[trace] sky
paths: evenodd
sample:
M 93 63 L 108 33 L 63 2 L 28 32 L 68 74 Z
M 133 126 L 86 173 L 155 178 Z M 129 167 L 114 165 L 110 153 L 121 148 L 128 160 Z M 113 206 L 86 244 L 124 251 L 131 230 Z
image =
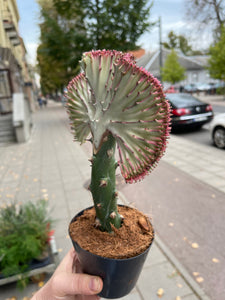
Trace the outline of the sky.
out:
M 151 10 L 150 21 L 157 21 L 161 16 L 162 41 L 166 41 L 169 32 L 173 30 L 176 34 L 191 35 L 193 43 L 191 44 L 196 48 L 200 48 L 206 46 L 211 37 L 204 37 L 199 40 L 199 36 L 194 33 L 192 29 L 193 27 L 191 23 L 186 21 L 185 12 L 185 0 L 155 0 Z M 35 0 L 17 0 L 20 17 L 19 26 L 19 32 L 24 41 L 28 53 L 27 58 L 30 63 L 35 64 L 36 58 L 36 51 L 39 41 L 39 37 L 40 33 L 38 25 L 40 21 L 39 7 Z M 157 49 L 159 46 L 159 29 L 156 25 L 150 32 L 146 32 L 139 40 L 139 45 L 147 51 L 151 51 Z

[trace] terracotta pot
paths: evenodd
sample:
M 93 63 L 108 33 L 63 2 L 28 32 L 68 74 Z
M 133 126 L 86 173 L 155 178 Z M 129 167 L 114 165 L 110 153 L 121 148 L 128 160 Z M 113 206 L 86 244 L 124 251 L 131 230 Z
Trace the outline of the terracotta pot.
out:
M 152 243 L 149 246 L 144 252 L 137 256 L 131 258 L 123 259 L 115 259 L 103 257 L 99 256 L 87 251 L 80 247 L 78 243 L 71 239 L 74 247 L 78 255 L 79 262 L 80 262 L 83 272 L 91 275 L 95 275 L 100 276 L 103 280 L 103 289 L 99 295 L 100 297 L 113 299 L 122 297 L 130 293 L 130 292 L 135 286 Z M 83 214 L 84 210 L 83 210 L 74 217 L 71 222 L 72 224 L 76 219 L 76 218 Z

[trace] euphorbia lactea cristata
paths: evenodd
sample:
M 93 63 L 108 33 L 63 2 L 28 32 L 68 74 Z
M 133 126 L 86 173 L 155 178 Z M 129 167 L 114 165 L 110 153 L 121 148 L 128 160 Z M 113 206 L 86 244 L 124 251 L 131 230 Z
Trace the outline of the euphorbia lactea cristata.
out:
M 150 73 L 136 65 L 132 55 L 112 50 L 98 50 L 84 53 L 81 62 L 82 72 L 71 81 L 67 88 L 67 105 L 73 131 L 75 135 L 75 139 L 82 143 L 90 137 L 93 144 L 92 175 L 90 187 L 92 194 L 97 217 L 96 222 L 102 230 L 111 231 L 111 223 L 118 229 L 121 224 L 121 217 L 117 210 L 117 193 L 115 189 L 115 171 L 118 164 L 125 181 L 131 183 L 141 179 L 154 168 L 164 152 L 169 132 L 170 109 L 160 84 Z M 114 157 L 116 144 L 120 161 L 116 162 Z

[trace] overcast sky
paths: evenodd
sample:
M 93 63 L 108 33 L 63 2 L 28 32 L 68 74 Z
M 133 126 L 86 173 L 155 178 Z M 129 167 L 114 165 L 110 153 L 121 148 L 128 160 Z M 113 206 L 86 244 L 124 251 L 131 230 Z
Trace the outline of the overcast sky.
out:
M 161 17 L 162 27 L 162 40 L 165 41 L 168 34 L 172 29 L 176 34 L 183 34 L 192 35 L 192 39 L 196 47 L 200 47 L 209 40 L 209 38 L 201 40 L 197 37 L 191 32 L 191 24 L 188 24 L 185 18 L 185 9 L 184 0 L 155 0 L 151 12 L 150 20 L 154 21 L 158 20 L 159 16 Z M 28 53 L 28 58 L 31 63 L 35 63 L 36 52 L 37 46 L 39 42 L 39 34 L 40 34 L 38 25 L 39 21 L 39 7 L 35 0 L 17 0 L 17 3 L 20 15 L 19 30 L 21 36 L 24 40 Z M 139 44 L 147 51 L 156 49 L 158 47 L 159 37 L 159 32 L 157 26 L 149 32 L 145 33 L 140 39 Z

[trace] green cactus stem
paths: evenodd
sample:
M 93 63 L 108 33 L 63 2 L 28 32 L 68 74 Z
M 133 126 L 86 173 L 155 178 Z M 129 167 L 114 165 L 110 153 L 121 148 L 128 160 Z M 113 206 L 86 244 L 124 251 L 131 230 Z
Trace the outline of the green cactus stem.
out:
M 121 225 L 121 217 L 117 210 L 117 193 L 115 189 L 115 172 L 117 165 L 117 163 L 114 157 L 115 152 L 115 148 L 116 142 L 114 137 L 110 133 L 104 137 L 101 148 L 98 152 L 93 154 L 92 163 L 92 173 L 90 189 L 94 200 L 94 204 L 96 212 L 96 216 L 100 223 L 100 230 L 111 232 L 112 231 L 111 224 L 113 224 L 118 229 Z

